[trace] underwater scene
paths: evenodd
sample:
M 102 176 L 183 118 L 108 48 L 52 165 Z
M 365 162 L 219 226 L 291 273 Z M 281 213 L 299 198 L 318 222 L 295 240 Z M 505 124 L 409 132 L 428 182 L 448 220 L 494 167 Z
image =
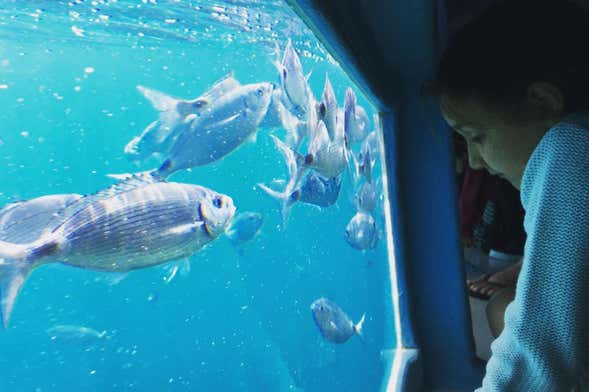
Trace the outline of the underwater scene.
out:
M 375 391 L 381 389 L 387 366 L 382 351 L 395 346 L 384 213 L 382 133 L 374 107 L 285 2 L 276 0 L 236 1 L 161 1 L 149 0 L 41 1 L 5 0 L 0 8 L 0 250 L 0 293 L 3 328 L 0 332 L 0 391 Z

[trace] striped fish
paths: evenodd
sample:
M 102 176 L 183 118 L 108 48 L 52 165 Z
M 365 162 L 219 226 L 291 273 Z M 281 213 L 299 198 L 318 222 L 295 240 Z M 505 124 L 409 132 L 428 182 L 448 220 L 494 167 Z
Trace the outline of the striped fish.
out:
M 27 243 L 16 243 L 0 241 L 0 297 L 3 323 L 6 328 L 17 295 L 24 282 L 33 269 L 47 263 L 56 262 L 87 269 L 114 272 L 126 272 L 188 257 L 223 233 L 233 217 L 235 209 L 231 198 L 201 186 L 168 182 L 150 175 L 132 177 L 93 195 L 83 197 L 60 210 L 46 225 L 46 229 L 38 239 L 33 238 Z

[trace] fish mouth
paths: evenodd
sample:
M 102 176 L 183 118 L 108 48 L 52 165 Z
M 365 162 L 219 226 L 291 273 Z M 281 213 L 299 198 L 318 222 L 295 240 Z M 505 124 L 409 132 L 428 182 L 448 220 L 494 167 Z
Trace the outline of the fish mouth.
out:
M 207 221 L 205 217 L 204 207 L 203 203 L 200 203 L 199 206 L 198 211 L 199 217 L 199 221 L 203 222 L 203 228 L 205 232 L 209 237 L 214 238 L 212 232 L 207 223 Z

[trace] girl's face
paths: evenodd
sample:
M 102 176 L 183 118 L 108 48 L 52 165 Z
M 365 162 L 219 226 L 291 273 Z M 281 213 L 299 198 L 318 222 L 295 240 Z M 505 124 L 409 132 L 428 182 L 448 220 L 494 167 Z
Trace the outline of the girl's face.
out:
M 548 120 L 540 113 L 534 114 L 534 110 L 526 114 L 526 121 L 517 120 L 504 113 L 500 113 L 489 109 L 475 100 L 459 99 L 446 96 L 441 96 L 440 105 L 443 117 L 452 128 L 464 138 L 467 144 L 469 163 L 473 169 L 485 169 L 490 173 L 507 179 L 519 190 L 524 170 L 530 156 L 544 134 L 553 124 L 555 120 Z

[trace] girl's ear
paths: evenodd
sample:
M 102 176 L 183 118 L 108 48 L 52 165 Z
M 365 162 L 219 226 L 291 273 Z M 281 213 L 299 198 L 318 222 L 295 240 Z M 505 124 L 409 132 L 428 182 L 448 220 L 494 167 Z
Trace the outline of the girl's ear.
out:
M 561 115 L 564 105 L 564 99 L 561 90 L 556 86 L 550 83 L 544 82 L 534 82 L 527 88 L 527 100 L 529 104 L 543 111 L 558 117 Z

